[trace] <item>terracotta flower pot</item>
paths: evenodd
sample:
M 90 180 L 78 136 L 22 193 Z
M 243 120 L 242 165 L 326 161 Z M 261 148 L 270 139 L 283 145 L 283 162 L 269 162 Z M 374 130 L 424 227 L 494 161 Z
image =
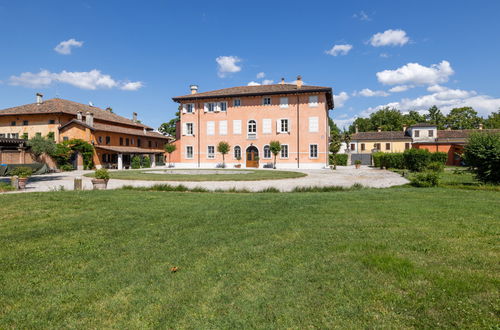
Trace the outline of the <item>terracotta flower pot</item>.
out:
M 26 187 L 26 183 L 27 185 L 28 178 L 18 178 L 18 186 L 20 190 L 21 188 L 23 191 Z
M 96 190 L 106 190 L 107 188 L 107 186 L 108 180 L 104 179 L 92 179 L 93 189 Z
M 236 168 L 241 168 L 241 164 L 237 164 L 233 166 Z
M 355 168 L 358 169 L 361 167 L 361 164 L 355 164 Z

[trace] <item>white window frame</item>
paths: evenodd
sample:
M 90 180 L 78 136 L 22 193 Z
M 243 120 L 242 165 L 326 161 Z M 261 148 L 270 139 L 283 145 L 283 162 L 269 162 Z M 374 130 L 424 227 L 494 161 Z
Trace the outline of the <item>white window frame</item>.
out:
M 233 120 L 233 134 L 236 135 L 241 135 L 242 133 L 242 121 L 240 120 Z
M 253 119 L 249 119 L 247 122 L 247 139 L 253 139 L 251 140 L 257 139 L 257 135 L 258 129 L 257 124 L 257 120 Z M 250 122 L 253 122 L 255 126 L 254 129 L 254 131 L 250 131 Z
M 191 145 L 187 145 L 185 151 L 185 159 L 193 159 L 194 157 L 194 147 Z M 191 157 L 189 157 L 188 149 L 191 148 Z
M 280 97 L 280 108 L 288 108 L 289 106 L 289 101 L 288 97 Z
M 183 104 L 182 109 L 183 114 L 193 114 L 195 111 L 195 104 L 193 103 L 185 103 L 187 104 Z
M 206 130 L 207 136 L 214 136 L 215 134 L 215 121 L 208 121 L 206 122 L 207 126 L 207 132 Z
M 184 123 L 184 130 L 183 135 L 188 136 L 194 136 L 194 123 L 192 122 L 188 122 Z M 191 127 L 191 133 L 189 133 L 189 128 L 188 130 L 189 124 Z
M 309 159 L 318 159 L 319 157 L 319 148 L 318 144 L 309 144 Z M 312 147 L 315 146 L 316 148 L 316 156 L 312 156 Z
M 262 105 L 272 105 L 272 98 L 270 97 L 263 97 L 262 100 Z M 269 100 L 269 103 L 266 102 L 266 100 Z
M 215 146 L 213 145 L 208 145 L 207 148 L 207 159 L 215 159 Z M 210 152 L 210 148 L 213 148 L 213 153 Z
M 272 157 L 272 153 L 270 149 L 270 145 L 267 144 L 263 146 L 263 159 L 271 159 Z M 269 150 L 269 157 L 266 157 L 266 146 Z
M 228 134 L 228 125 L 227 120 L 221 120 L 223 121 L 219 121 L 219 135 L 224 136 Z
M 289 145 L 287 144 L 281 144 L 280 159 L 288 159 L 289 157 Z M 282 147 L 286 147 L 286 156 L 283 156 L 283 152 L 285 148 Z
M 207 112 L 212 113 L 217 112 L 217 102 L 207 102 L 205 103 L 204 104 L 204 112 Z
M 227 101 L 222 101 L 217 103 L 218 110 L 222 112 L 227 112 L 227 108 L 228 106 Z
M 291 129 L 291 123 L 290 119 L 286 118 L 281 118 L 277 120 L 277 133 L 280 134 L 286 134 L 290 133 Z M 287 130 L 285 131 L 282 130 L 283 125 L 283 121 L 287 120 L 285 121 L 287 121 L 286 127 L 287 125 Z
M 233 106 L 236 107 L 240 107 L 241 105 L 241 99 L 237 98 L 239 99 L 234 99 L 233 102 Z
M 237 159 L 236 150 L 240 149 L 239 150 L 239 156 L 241 161 L 242 157 L 242 150 L 240 146 L 239 145 L 235 145 L 237 146 L 234 146 L 233 151 L 233 158 L 236 159 Z
M 312 133 L 318 133 L 319 131 L 319 117 L 315 116 L 311 116 L 313 117 L 309 117 L 308 122 L 309 128 L 309 132 Z M 310 124 L 315 121 L 315 127 L 312 127 L 314 126 Z
M 272 119 L 266 118 L 265 117 L 262 121 L 262 133 L 265 134 L 272 134 Z M 265 129 L 268 128 L 268 130 Z
M 310 107 L 318 107 L 319 105 L 319 96 L 317 95 L 310 95 L 308 100 L 309 106 Z

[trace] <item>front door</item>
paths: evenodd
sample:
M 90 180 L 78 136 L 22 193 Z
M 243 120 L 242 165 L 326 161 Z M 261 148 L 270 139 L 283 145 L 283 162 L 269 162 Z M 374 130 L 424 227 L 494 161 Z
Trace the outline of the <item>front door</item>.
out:
M 258 150 L 255 146 L 251 146 L 247 148 L 246 153 L 247 158 L 246 159 L 246 167 L 251 167 L 258 168 L 259 166 L 259 161 Z

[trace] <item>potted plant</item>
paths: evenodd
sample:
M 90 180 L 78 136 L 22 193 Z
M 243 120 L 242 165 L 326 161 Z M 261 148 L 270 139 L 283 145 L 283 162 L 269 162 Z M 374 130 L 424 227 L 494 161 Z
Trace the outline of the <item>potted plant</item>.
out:
M 355 168 L 358 169 L 361 167 L 361 160 L 356 160 L 355 163 Z
M 235 165 L 233 166 L 236 168 L 241 168 L 241 164 L 239 163 Z M 236 160 L 239 162 L 241 161 L 241 157 L 239 155 L 237 158 L 236 156 Z
M 33 172 L 31 168 L 25 167 L 16 167 L 11 173 L 12 176 L 17 176 L 18 178 L 18 188 L 20 189 L 24 189 L 26 188 L 26 184 L 29 178 L 32 174 Z
M 110 178 L 109 173 L 107 169 L 102 168 L 102 169 L 95 170 L 94 179 L 92 179 L 93 189 L 96 190 L 104 190 L 107 188 L 107 184 Z

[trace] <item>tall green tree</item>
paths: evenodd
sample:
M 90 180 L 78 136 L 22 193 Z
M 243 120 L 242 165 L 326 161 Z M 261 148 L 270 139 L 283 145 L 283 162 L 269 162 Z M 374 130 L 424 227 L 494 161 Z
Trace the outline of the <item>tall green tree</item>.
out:
M 170 165 L 171 159 L 171 154 L 177 149 L 176 144 L 170 143 L 166 143 L 164 146 L 164 150 L 167 152 L 168 156 L 168 162 Z
M 404 118 L 401 112 L 394 108 L 385 107 L 370 115 L 370 120 L 374 128 L 376 129 L 380 127 L 383 131 L 392 131 L 401 130 L 404 123 Z
M 176 135 L 176 124 L 180 119 L 180 113 L 179 111 L 175 113 L 176 117 L 165 123 L 162 123 L 158 129 L 159 132 L 165 135 L 175 137 Z
M 225 155 L 229 153 L 230 149 L 230 145 L 226 142 L 224 141 L 222 141 L 218 143 L 217 147 L 217 151 L 222 154 L 223 160 L 223 168 L 225 168 Z
M 373 126 L 369 118 L 363 118 L 359 117 L 355 119 L 355 120 L 350 126 L 348 131 L 351 133 L 355 133 L 356 131 L 356 127 L 357 127 L 359 132 L 363 132 L 372 131 L 376 129 L 377 128 L 373 128 Z
M 333 159 L 334 170 L 335 168 L 336 170 L 336 155 L 339 151 L 341 147 L 342 139 L 342 135 L 337 133 L 331 136 L 331 140 L 329 146 L 329 150 L 332 155 Z
M 426 118 L 423 114 L 422 116 L 418 111 L 411 110 L 408 114 L 403 115 L 403 120 L 405 125 L 410 126 L 418 123 L 422 123 L 426 122 Z
M 446 118 L 442 113 L 438 107 L 434 105 L 428 109 L 428 113 L 425 115 L 426 121 L 437 126 L 437 129 L 441 130 L 445 128 L 445 124 Z
M 492 129 L 500 129 L 500 109 L 496 112 L 491 113 L 488 117 L 484 122 L 484 124 L 485 128 Z
M 446 127 L 453 129 L 477 129 L 482 122 L 482 118 L 478 116 L 478 113 L 471 107 L 463 107 L 459 108 L 455 108 L 450 111 L 446 118 Z
M 271 153 L 272 153 L 274 157 L 273 168 L 274 169 L 276 169 L 276 159 L 281 150 L 281 145 L 279 141 L 271 141 L 269 144 Z
M 334 134 L 336 131 L 336 133 L 340 132 L 340 130 L 333 120 L 329 117 L 328 118 L 329 125 L 330 131 L 330 135 Z

